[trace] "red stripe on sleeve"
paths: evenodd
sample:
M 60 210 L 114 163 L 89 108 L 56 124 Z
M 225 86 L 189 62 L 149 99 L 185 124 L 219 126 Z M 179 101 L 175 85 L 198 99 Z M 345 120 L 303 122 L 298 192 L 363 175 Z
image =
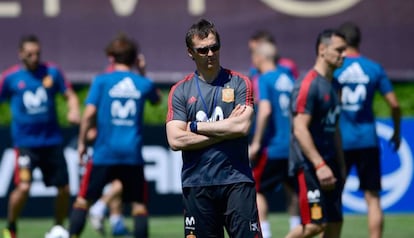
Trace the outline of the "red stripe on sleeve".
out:
M 172 102 L 174 93 L 177 87 L 181 84 L 187 81 L 192 79 L 194 77 L 194 73 L 190 73 L 192 74 L 187 75 L 184 79 L 178 82 L 171 88 L 168 99 L 168 108 L 166 122 L 173 120 L 174 114 Z
M 230 70 L 227 70 L 230 75 L 234 75 L 240 77 L 245 82 L 246 86 L 246 98 L 245 105 L 249 106 L 253 106 L 253 91 L 251 81 L 248 77 L 238 72 Z
M 307 188 L 304 171 L 300 170 L 297 176 L 299 189 L 299 201 L 300 215 L 302 220 L 302 224 L 307 224 L 311 223 L 310 207 L 309 206 L 307 195 Z
M 311 70 L 304 78 L 298 94 L 296 109 L 296 112 L 301 113 L 305 112 L 306 104 L 309 91 L 312 81 L 316 78 L 318 74 L 315 70 Z

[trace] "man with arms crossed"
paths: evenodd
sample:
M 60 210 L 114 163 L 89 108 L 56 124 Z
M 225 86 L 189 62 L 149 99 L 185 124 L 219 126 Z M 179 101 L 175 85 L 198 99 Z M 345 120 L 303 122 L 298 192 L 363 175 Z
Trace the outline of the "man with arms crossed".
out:
M 169 144 L 173 150 L 182 150 L 183 161 L 182 176 L 185 230 L 185 238 L 195 237 L 199 238 L 212 237 L 224 238 L 224 226 L 230 237 L 245 238 L 261 237 L 256 201 L 256 193 L 248 158 L 248 134 L 253 113 L 253 102 L 251 85 L 248 78 L 233 71 L 222 68 L 219 61 L 220 47 L 220 37 L 213 24 L 206 20 L 202 19 L 191 26 L 186 35 L 186 43 L 189 57 L 194 60 L 197 70 L 172 87 L 169 97 L 166 131 Z
M 253 172 L 256 183 L 257 197 L 257 202 L 263 237 L 268 238 L 272 236 L 269 222 L 267 218 L 268 212 L 268 205 L 266 194 L 275 190 L 278 185 L 283 185 L 285 189 L 288 207 L 288 211 L 291 216 L 298 215 L 297 197 L 295 193 L 295 186 L 294 179 L 288 175 L 288 162 L 290 130 L 289 106 L 291 94 L 293 88 L 294 80 L 290 73 L 285 69 L 276 65 L 274 59 L 276 52 L 276 48 L 273 44 L 266 42 L 259 42 L 252 53 L 252 60 L 255 67 L 259 70 L 261 74 L 259 78 L 259 99 L 255 133 L 251 144 L 249 148 L 250 159 L 254 165 Z M 265 145 L 266 149 L 262 149 Z
M 303 79 L 296 82 L 292 94 L 291 108 L 292 114 L 292 133 L 289 159 L 290 165 L 290 172 L 297 177 L 299 202 L 302 224 L 291 231 L 286 237 L 290 238 L 303 237 L 312 237 L 323 232 L 323 237 L 335 238 L 340 237 L 343 218 L 341 196 L 343 187 L 345 172 L 338 122 L 340 110 L 338 97 L 332 86 L 332 79 L 334 70 L 342 65 L 346 44 L 344 37 L 338 32 L 334 30 L 324 30 L 318 36 L 316 46 L 317 59 L 313 69 L 309 71 Z
M 159 96 L 156 89 L 151 81 L 131 71 L 131 67 L 136 62 L 137 49 L 135 44 L 131 39 L 123 38 L 113 40 L 114 71 L 96 76 L 92 84 L 86 102 L 86 107 L 82 118 L 78 142 L 78 151 L 81 162 L 86 153 L 86 142 L 88 130 L 94 126 L 96 121 L 97 136 L 94 145 L 94 151 L 93 156 L 86 166 L 86 171 L 83 177 L 79 193 L 74 203 L 70 221 L 70 237 L 79 237 L 84 227 L 89 206 L 101 196 L 103 188 L 108 183 L 118 179 L 122 184 L 122 197 L 125 202 L 131 202 L 131 214 L 133 218 L 134 230 L 133 237 L 140 238 L 148 237 L 148 213 L 146 205 L 146 182 L 144 176 L 144 163 L 141 152 L 142 144 L 142 119 L 145 100 L 149 99 L 152 103 L 158 102 Z
M 368 227 L 371 238 L 378 238 L 382 236 L 383 224 L 383 214 L 380 203 L 381 178 L 380 159 L 380 152 L 375 124 L 375 117 L 373 111 L 373 101 L 376 89 L 381 93 L 391 109 L 391 114 L 394 125 L 394 133 L 391 139 L 395 150 L 398 150 L 400 143 L 400 122 L 401 114 L 398 101 L 391 84 L 383 68 L 375 62 L 361 55 L 359 51 L 359 46 L 361 38 L 361 34 L 358 26 L 348 21 L 340 26 L 339 31 L 344 35 L 348 45 L 346 52 L 347 56 L 342 67 L 335 71 L 335 84 L 341 92 L 341 100 L 342 104 L 340 124 L 342 132 L 342 138 L 346 164 L 348 174 L 353 165 L 356 167 L 358 176 L 360 181 L 360 189 L 364 191 L 365 198 L 368 209 Z
M 69 207 L 69 193 L 67 165 L 63 153 L 62 144 L 63 140 L 58 123 L 56 112 L 55 96 L 59 93 L 63 94 L 68 104 L 68 113 L 67 118 L 70 123 L 78 124 L 80 119 L 78 99 L 70 85 L 56 65 L 40 62 L 41 46 L 37 36 L 29 35 L 21 38 L 19 49 L 19 58 L 23 64 L 14 66 L 3 73 L 0 85 L 0 100 L 10 99 L 13 118 L 11 127 L 13 142 L 17 153 L 16 157 L 15 180 L 16 187 L 12 192 L 9 199 L 8 214 L 8 224 L 3 233 L 4 238 L 17 238 L 17 219 L 28 197 L 32 179 L 32 172 L 37 166 L 41 169 L 45 186 L 56 186 L 58 191 L 55 206 L 55 224 L 62 225 L 67 215 Z

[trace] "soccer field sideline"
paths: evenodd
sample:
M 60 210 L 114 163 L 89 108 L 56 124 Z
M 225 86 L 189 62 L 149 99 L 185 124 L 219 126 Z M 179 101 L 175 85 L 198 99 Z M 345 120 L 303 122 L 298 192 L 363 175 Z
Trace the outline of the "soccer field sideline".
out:
M 180 216 L 156 216 L 154 217 L 150 217 L 150 238 L 176 238 L 183 237 L 183 218 Z M 414 214 L 385 214 L 385 221 L 384 238 L 414 238 Z M 45 232 L 49 229 L 52 223 L 52 218 L 23 218 L 18 222 L 19 232 L 19 238 L 40 238 L 44 237 Z M 342 237 L 361 238 L 368 237 L 367 224 L 365 215 L 351 215 L 347 214 L 345 217 L 344 228 L 343 226 Z M 283 213 L 272 213 L 269 220 L 272 226 L 273 238 L 284 237 L 288 230 L 288 215 Z M 100 236 L 87 224 L 81 237 L 94 238 L 99 238 Z M 3 230 L 5 226 L 5 218 L 0 218 L 0 226 Z M 131 227 L 131 220 L 127 219 L 127 224 Z

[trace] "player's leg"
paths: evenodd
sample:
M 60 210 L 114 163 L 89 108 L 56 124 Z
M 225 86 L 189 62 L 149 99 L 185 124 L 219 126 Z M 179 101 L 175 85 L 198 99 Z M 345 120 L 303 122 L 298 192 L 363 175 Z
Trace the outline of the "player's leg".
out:
M 298 197 L 296 191 L 293 186 L 289 182 L 285 182 L 284 185 L 284 189 L 286 197 L 287 205 L 287 211 L 289 215 L 289 224 L 290 230 L 294 229 L 295 227 L 300 225 L 301 224 L 300 213 L 299 215 Z
M 41 158 L 39 161 L 39 166 L 42 172 L 43 176 L 43 180 L 46 186 L 53 186 L 57 187 L 57 196 L 55 197 L 54 212 L 55 225 L 63 225 L 64 221 L 68 216 L 70 195 L 69 186 L 69 177 L 67 168 L 67 164 L 63 154 L 63 148 L 60 146 L 50 146 L 52 147 L 40 148 L 40 154 Z
M 297 226 L 289 232 L 286 236 L 286 238 L 291 238 L 312 237 L 322 233 L 326 227 L 326 211 L 324 201 L 324 196 L 320 188 L 319 183 L 314 171 L 306 170 L 301 170 L 297 172 L 298 192 L 299 208 L 301 219 L 302 226 Z
M 32 150 L 25 148 L 17 148 L 16 151 L 16 165 L 14 173 L 14 182 L 16 186 L 11 193 L 9 199 L 8 203 L 7 226 L 4 232 L 4 236 L 9 235 L 12 237 L 17 233 L 17 220 L 26 202 L 29 195 L 30 188 L 32 177 L 32 169 L 36 166 L 38 159 L 36 153 Z
M 109 205 L 110 217 L 110 222 L 113 230 L 115 226 L 122 226 L 123 229 L 126 229 L 125 226 L 122 213 L 122 200 L 121 202 L 122 183 L 117 179 L 110 183 L 105 190 L 104 195 L 96 202 L 90 207 L 89 214 L 90 220 L 92 225 L 94 229 L 99 231 L 103 229 L 104 224 L 103 224 L 107 208 Z
M 224 234 L 223 223 L 224 225 L 223 217 L 216 201 L 215 203 L 218 186 L 208 186 L 204 187 L 184 187 L 182 197 L 183 197 L 184 213 L 184 237 L 208 238 L 209 237 L 224 238 Z
M 256 192 L 257 190 L 256 200 L 259 217 L 260 225 L 262 230 L 262 234 L 264 238 L 268 238 L 272 237 L 271 228 L 270 224 L 268 220 L 268 204 L 267 199 L 264 193 L 270 189 L 270 186 L 267 186 L 267 179 L 272 177 L 272 170 L 268 164 L 267 151 L 264 149 L 262 149 L 258 158 L 254 163 L 253 170 L 253 174 L 256 184 Z
M 255 189 L 254 184 L 250 183 L 236 183 L 238 184 L 233 184 L 222 186 L 224 195 L 223 202 L 227 200 L 227 202 L 225 205 L 224 217 L 226 230 L 228 231 L 229 237 L 248 238 L 261 238 L 262 234 L 261 230 L 256 202 L 256 193 Z
M 143 165 L 126 165 L 122 166 L 117 166 L 117 176 L 120 180 L 124 189 L 122 196 L 123 200 L 127 202 L 132 202 L 131 209 L 131 214 L 133 222 L 134 227 L 133 236 L 139 238 L 147 238 L 149 235 L 148 227 L 149 228 L 147 204 L 147 184 L 144 175 L 144 170 Z M 129 232 L 124 225 L 124 234 L 117 234 L 120 235 L 124 235 Z M 113 231 L 113 235 L 117 235 L 114 229 Z
M 367 205 L 368 211 L 368 225 L 369 233 L 371 238 L 377 238 L 382 237 L 382 233 L 384 224 L 384 217 L 382 209 L 380 203 L 380 197 L 379 192 L 381 189 L 381 178 L 380 157 L 379 148 L 368 148 L 366 149 L 361 149 L 360 151 L 359 160 L 357 164 L 357 170 L 360 180 L 360 189 L 364 191 L 364 194 Z
M 92 201 L 96 201 L 101 195 L 103 188 L 108 182 L 111 170 L 109 166 L 100 166 L 92 165 L 92 161 L 89 161 L 86 166 L 85 173 L 82 179 L 78 195 L 73 205 L 70 217 L 69 232 L 72 237 L 79 237 L 83 230 L 85 225 L 89 207 Z

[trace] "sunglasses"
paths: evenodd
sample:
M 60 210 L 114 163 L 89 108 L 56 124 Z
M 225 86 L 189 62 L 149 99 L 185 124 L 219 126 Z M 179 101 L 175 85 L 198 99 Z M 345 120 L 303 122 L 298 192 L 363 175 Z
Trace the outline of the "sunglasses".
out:
M 214 43 L 216 44 L 200 48 L 193 48 L 194 51 L 201 55 L 205 55 L 209 53 L 210 49 L 213 52 L 215 52 L 219 50 L 220 48 L 220 44 L 218 43 Z

